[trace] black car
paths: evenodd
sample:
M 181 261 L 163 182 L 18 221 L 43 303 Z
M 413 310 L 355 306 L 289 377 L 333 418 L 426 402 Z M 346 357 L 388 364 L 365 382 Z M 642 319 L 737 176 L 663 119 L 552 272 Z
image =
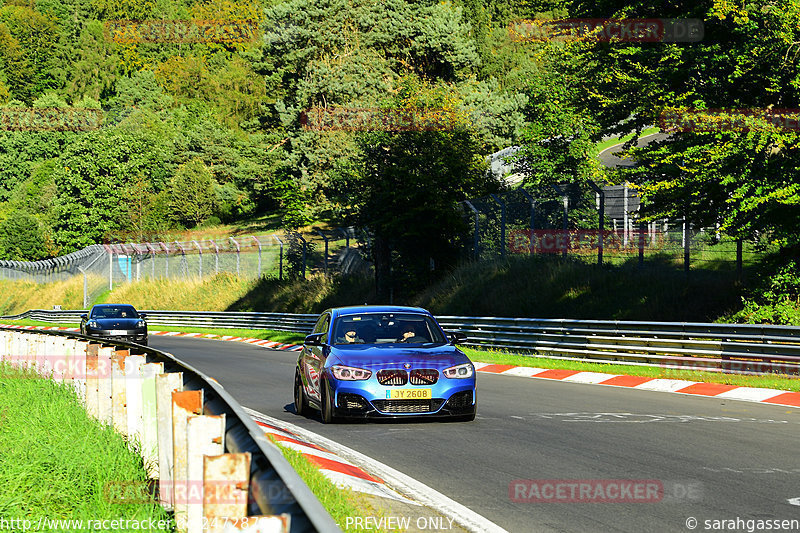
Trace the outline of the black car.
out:
M 89 314 L 81 314 L 81 333 L 90 336 L 113 340 L 118 340 L 136 343 L 147 346 L 148 340 L 147 324 L 145 320 L 146 314 L 137 312 L 133 306 L 126 304 L 99 304 L 92 307 Z

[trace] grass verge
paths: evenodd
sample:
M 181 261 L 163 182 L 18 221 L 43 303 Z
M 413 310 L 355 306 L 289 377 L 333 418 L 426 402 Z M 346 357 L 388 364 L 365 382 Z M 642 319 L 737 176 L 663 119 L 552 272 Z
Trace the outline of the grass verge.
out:
M 40 525 L 39 530 L 68 531 L 92 528 L 61 523 L 56 525 L 55 520 L 83 520 L 85 526 L 87 521 L 104 520 L 170 521 L 170 527 L 159 531 L 174 531 L 174 524 L 170 515 L 157 504 L 122 504 L 110 500 L 108 488 L 120 483 L 144 484 L 147 478 L 141 457 L 129 449 L 125 439 L 111 428 L 88 417 L 72 388 L 40 377 L 31 371 L 16 369 L 0 362 L 0 516 L 7 520 L 12 519 L 29 520 L 33 527 Z
M 349 489 L 342 489 L 338 487 L 321 473 L 318 468 L 299 452 L 284 446 L 278 441 L 271 439 L 279 448 L 292 467 L 304 481 L 333 518 L 336 523 L 343 527 L 348 517 L 365 516 L 375 517 L 379 520 L 383 515 L 383 511 L 372 506 L 359 494 Z M 395 530 L 375 529 L 367 528 L 368 531 L 384 532 Z

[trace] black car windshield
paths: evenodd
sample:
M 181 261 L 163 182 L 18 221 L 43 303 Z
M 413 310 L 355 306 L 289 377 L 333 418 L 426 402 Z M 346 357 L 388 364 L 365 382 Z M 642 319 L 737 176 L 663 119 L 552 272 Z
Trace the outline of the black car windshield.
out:
M 337 319 L 333 329 L 333 345 L 361 344 L 392 344 L 396 343 L 409 344 L 431 343 L 444 344 L 447 340 L 435 320 L 427 315 L 411 313 L 366 313 L 341 316 Z
M 92 309 L 91 318 L 96 319 L 138 318 L 138 314 L 135 309 L 135 308 L 129 305 L 121 305 L 119 306 L 112 306 L 96 307 Z

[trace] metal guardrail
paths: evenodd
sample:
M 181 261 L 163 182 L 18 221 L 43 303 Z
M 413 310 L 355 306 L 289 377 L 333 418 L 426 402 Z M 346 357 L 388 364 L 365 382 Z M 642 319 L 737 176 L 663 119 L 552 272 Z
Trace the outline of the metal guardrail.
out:
M 594 362 L 750 374 L 782 373 L 800 375 L 800 328 L 787 326 L 735 324 L 656 322 L 440 316 L 438 320 L 446 330 L 459 330 L 468 335 L 466 346 L 533 353 L 538 356 L 571 360 L 590 360 Z M 309 333 L 318 315 L 310 314 L 166 311 L 147 311 L 150 325 L 265 329 Z M 7 319 L 31 319 L 57 323 L 78 322 L 81 311 L 59 311 L 33 310 Z
M 203 391 L 201 414 L 214 416 L 225 415 L 224 441 L 225 453 L 238 454 L 251 453 L 247 511 L 249 515 L 289 515 L 290 532 L 295 533 L 315 531 L 332 532 L 341 531 L 329 514 L 277 448 L 268 441 L 264 432 L 225 389 L 213 379 L 168 353 L 139 345 L 116 341 L 102 341 L 74 333 L 36 330 L 32 331 L 0 327 L 0 333 L 8 332 L 35 337 L 43 335 L 54 336 L 82 341 L 84 355 L 73 356 L 79 362 L 88 360 L 93 352 L 95 372 L 104 365 L 97 363 L 98 345 L 132 355 L 144 355 L 146 363 L 163 363 L 164 373 L 182 373 L 182 391 Z M 67 356 L 54 354 L 52 346 L 48 351 L 36 348 L 35 339 L 31 339 L 30 348 L 22 348 L 20 362 L 26 357 L 34 365 L 48 362 L 50 358 Z M 53 312 L 34 311 L 22 314 L 52 320 L 55 312 L 60 320 L 72 320 L 80 315 L 81 311 Z M 83 387 L 87 388 L 91 365 L 85 363 Z M 84 394 L 89 409 L 90 388 Z M 74 360 L 65 366 L 74 370 Z M 53 373 L 53 364 L 50 360 L 48 369 Z M 97 400 L 98 389 L 94 393 Z

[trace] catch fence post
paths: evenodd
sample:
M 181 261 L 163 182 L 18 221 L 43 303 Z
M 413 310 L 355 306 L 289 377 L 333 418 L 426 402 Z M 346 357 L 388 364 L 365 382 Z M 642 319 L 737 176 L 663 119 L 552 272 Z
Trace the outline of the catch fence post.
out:
M 273 238 L 278 242 L 280 247 L 279 254 L 279 281 L 282 281 L 283 277 L 283 265 L 284 245 L 283 241 L 276 235 L 272 234 Z

